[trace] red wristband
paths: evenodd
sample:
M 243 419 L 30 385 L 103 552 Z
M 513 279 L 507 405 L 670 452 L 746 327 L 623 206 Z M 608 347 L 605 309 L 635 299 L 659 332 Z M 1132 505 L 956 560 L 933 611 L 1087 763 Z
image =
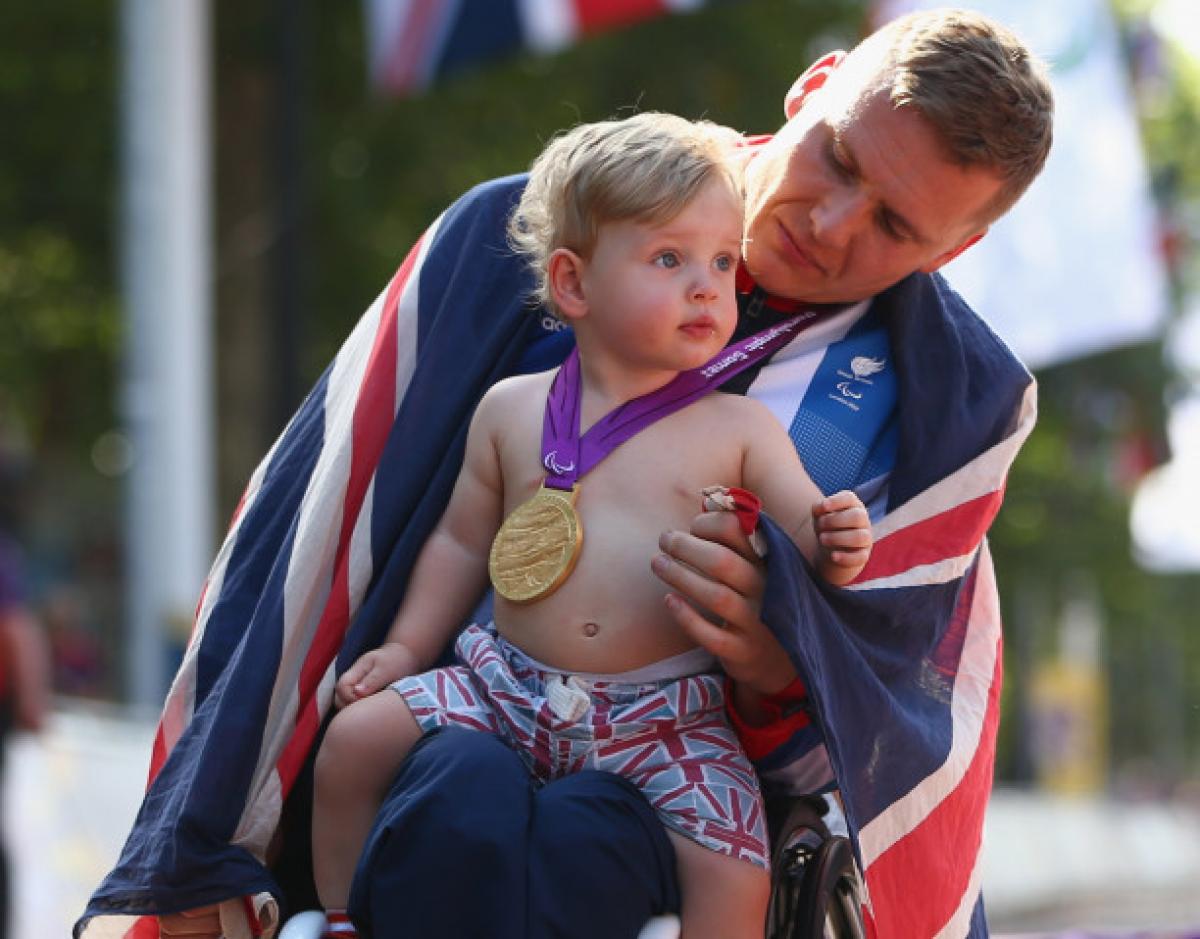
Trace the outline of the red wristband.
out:
M 778 692 L 760 697 L 763 703 L 770 711 L 777 711 L 780 716 L 795 709 L 794 706 L 801 704 L 807 700 L 807 688 L 801 678 L 797 675 L 790 684 Z
M 753 725 L 746 722 L 737 711 L 734 701 L 733 684 L 727 677 L 725 682 L 726 710 L 730 721 L 749 758 L 753 761 L 761 760 L 777 749 L 796 733 L 809 725 L 811 719 L 805 708 L 807 693 L 804 683 L 799 677 L 779 692 L 762 696 L 761 701 L 768 716 L 767 724 Z

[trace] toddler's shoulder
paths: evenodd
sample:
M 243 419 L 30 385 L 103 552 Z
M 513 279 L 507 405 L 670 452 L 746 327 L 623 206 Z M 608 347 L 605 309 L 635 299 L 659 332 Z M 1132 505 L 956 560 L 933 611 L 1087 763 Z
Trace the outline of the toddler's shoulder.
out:
M 476 421 L 508 421 L 532 406 L 542 410 L 554 373 L 552 371 L 518 375 L 500 380 L 485 393 L 478 406 L 476 413 Z
M 727 444 L 740 446 L 745 453 L 755 453 L 768 454 L 774 457 L 795 449 L 787 429 L 767 405 L 758 400 L 740 395 L 717 393 L 704 400 L 712 402 L 711 416 L 707 422 L 713 424 Z
M 741 395 L 718 392 L 707 396 L 704 400 L 714 416 L 725 421 L 734 421 L 745 424 L 751 429 L 757 429 L 766 423 L 779 427 L 779 423 L 767 406 L 758 400 Z
M 483 401 L 492 404 L 512 404 L 534 397 L 544 397 L 554 376 L 555 370 L 517 375 L 502 379 L 495 384 L 485 393 Z

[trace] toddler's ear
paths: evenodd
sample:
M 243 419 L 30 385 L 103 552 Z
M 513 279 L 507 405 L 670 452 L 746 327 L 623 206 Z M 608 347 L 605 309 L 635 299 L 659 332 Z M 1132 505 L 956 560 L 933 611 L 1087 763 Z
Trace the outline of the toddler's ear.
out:
M 587 303 L 583 283 L 585 261 L 572 250 L 565 248 L 558 248 L 553 251 L 547 261 L 547 282 L 549 293 L 558 313 L 566 320 L 581 318 L 587 311 Z

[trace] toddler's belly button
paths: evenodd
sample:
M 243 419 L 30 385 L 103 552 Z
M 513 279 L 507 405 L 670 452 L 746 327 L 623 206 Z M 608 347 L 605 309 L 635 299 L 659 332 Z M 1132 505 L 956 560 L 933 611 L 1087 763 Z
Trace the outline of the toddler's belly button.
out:
M 588 621 L 584 623 L 581 628 L 583 635 L 589 638 L 595 637 L 601 629 L 597 623 Z

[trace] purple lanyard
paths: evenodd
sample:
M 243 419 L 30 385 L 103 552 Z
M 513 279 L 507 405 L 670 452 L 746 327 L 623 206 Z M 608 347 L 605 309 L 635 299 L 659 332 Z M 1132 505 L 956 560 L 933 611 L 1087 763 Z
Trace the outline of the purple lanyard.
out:
M 619 445 L 657 420 L 679 410 L 781 348 L 818 315 L 818 310 L 807 310 L 787 320 L 725 348 L 704 366 L 680 373 L 663 387 L 618 406 L 599 420 L 583 436 L 579 434 L 582 385 L 578 349 L 573 349 L 553 380 L 546 403 L 542 443 L 542 460 L 548 474 L 544 484 L 554 489 L 571 490 L 578 478 L 586 474 Z

